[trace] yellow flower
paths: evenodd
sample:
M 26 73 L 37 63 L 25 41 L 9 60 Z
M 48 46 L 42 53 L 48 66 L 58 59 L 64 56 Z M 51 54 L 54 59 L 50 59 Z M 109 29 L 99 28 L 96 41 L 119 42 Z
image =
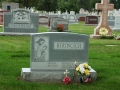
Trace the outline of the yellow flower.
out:
M 100 28 L 99 33 L 100 35 L 105 36 L 108 34 L 108 30 L 105 28 Z
M 80 66 L 76 67 L 76 71 L 80 71 L 80 67 L 78 67 Z
M 89 69 L 88 71 L 87 68 L 84 72 L 85 75 L 90 75 Z
M 83 64 L 84 68 L 88 68 L 88 64 L 86 63 Z

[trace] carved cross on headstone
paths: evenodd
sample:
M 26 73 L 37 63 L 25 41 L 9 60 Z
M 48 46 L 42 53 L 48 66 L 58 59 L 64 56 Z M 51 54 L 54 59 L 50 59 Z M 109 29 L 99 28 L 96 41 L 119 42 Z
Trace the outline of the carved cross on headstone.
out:
M 67 74 L 69 74 L 68 70 L 66 69 L 67 70 L 63 73 L 67 76 Z
M 112 35 L 112 30 L 108 25 L 108 20 L 107 22 L 108 16 L 108 10 L 113 10 L 114 8 L 114 4 L 110 4 L 109 5 L 108 0 L 101 0 L 101 5 L 100 3 L 96 3 L 96 5 L 95 9 L 100 10 L 102 10 L 101 14 L 100 21 L 99 25 L 94 29 L 94 33 L 95 35 L 99 35 L 99 29 L 102 27 L 106 28 L 108 31 L 108 35 Z

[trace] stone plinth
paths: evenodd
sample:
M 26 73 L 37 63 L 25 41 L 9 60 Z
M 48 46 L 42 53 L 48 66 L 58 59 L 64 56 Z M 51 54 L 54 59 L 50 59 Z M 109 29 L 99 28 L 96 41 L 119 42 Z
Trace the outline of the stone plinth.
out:
M 96 39 L 100 39 L 101 37 L 101 35 L 96 35 L 92 34 L 91 33 L 90 38 Z M 105 37 L 112 37 L 112 35 L 108 35 Z
M 31 69 L 29 68 L 22 68 L 21 73 L 21 75 L 24 81 L 25 80 L 30 81 L 41 82 L 52 83 L 50 82 L 55 83 L 63 83 L 63 78 L 66 76 L 62 73 L 65 71 L 31 71 Z M 71 78 L 71 82 L 74 82 L 72 83 L 76 82 L 80 82 L 80 78 L 79 80 L 80 76 L 76 75 L 74 78 L 74 80 L 72 80 L 73 78 L 74 71 L 72 70 L 73 71 L 68 71 L 70 72 L 68 76 L 69 77 Z M 91 69 L 90 72 L 91 76 L 93 81 L 95 81 L 97 77 L 97 74 L 95 70 L 93 69 Z

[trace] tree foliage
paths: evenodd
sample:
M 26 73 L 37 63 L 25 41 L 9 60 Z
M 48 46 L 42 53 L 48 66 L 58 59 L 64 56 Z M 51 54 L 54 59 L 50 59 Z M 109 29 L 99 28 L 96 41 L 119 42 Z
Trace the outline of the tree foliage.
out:
M 114 4 L 114 8 L 116 9 L 120 9 L 120 0 L 110 0 L 110 3 Z
M 59 0 L 58 3 L 58 10 L 61 10 L 61 12 L 65 12 L 67 9 L 68 12 L 73 11 L 78 12 L 79 11 L 79 7 L 77 3 L 78 0 Z
M 58 5 L 56 0 L 39 0 L 37 4 L 36 2 L 36 9 L 43 11 L 48 11 L 46 12 L 52 11 L 56 11 L 57 9 L 57 5 Z
M 20 7 L 20 8 L 27 7 L 27 8 L 34 7 L 38 10 L 50 12 L 50 11 L 54 11 L 61 10 L 61 12 L 65 12 L 67 10 L 68 12 L 72 11 L 79 12 L 80 8 L 83 8 L 85 10 L 89 11 L 89 12 L 93 10 L 95 10 L 95 5 L 96 3 L 100 3 L 102 1 L 100 0 L 1 0 L 1 2 L 12 2 L 19 3 Z M 114 8 L 117 9 L 119 9 L 120 7 L 120 0 L 109 0 L 111 1 L 109 2 L 114 4 Z

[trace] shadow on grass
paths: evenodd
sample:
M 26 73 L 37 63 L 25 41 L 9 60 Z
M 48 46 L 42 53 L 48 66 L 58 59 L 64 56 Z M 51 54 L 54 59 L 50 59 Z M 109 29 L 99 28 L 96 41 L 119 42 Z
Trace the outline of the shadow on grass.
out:
M 16 58 L 23 57 L 30 57 L 30 55 L 26 55 L 28 54 L 24 55 L 26 54 L 22 55 L 23 54 L 19 55 L 21 54 L 16 55 L 18 54 L 14 55 L 11 55 L 12 58 Z

